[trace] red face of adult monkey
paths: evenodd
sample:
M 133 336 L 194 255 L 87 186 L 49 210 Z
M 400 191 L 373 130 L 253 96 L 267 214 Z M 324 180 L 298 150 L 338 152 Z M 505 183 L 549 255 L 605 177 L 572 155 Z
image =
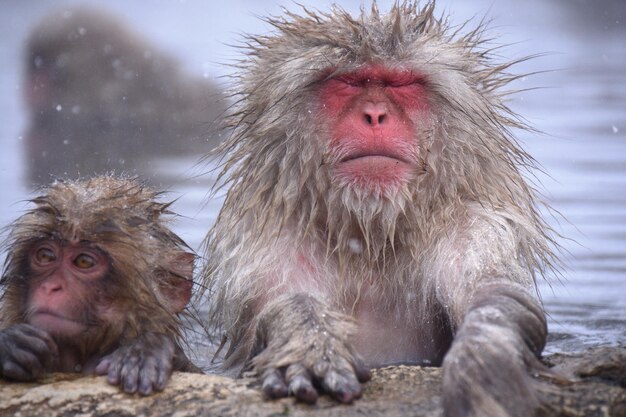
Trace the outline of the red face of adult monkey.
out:
M 156 202 L 158 194 L 131 180 L 108 177 L 100 177 L 83 181 L 58 183 L 50 187 L 44 195 L 33 200 L 36 207 L 21 217 L 11 226 L 9 238 L 5 245 L 8 255 L 0 284 L 4 290 L 0 298 L 0 377 L 22 381 L 36 379 L 45 372 L 94 372 L 108 375 L 109 383 L 122 385 L 125 391 L 146 394 L 163 388 L 173 369 L 192 371 L 197 370 L 184 355 L 179 345 L 180 323 L 176 315 L 184 309 L 191 295 L 194 254 L 188 253 L 185 244 L 164 225 L 169 204 Z
M 222 177 L 230 188 L 223 208 L 207 242 L 208 266 L 204 274 L 214 295 L 212 318 L 223 326 L 229 342 L 226 365 L 246 364 L 261 376 L 264 392 L 271 397 L 290 395 L 312 403 L 322 390 L 347 403 L 361 395 L 360 383 L 368 378 L 366 367 L 397 363 L 442 364 L 444 368 L 443 392 L 445 415 L 529 415 L 539 404 L 528 369 L 536 366 L 546 338 L 546 320 L 540 304 L 533 298 L 535 275 L 551 265 L 550 233 L 537 213 L 534 195 L 519 170 L 534 163 L 512 139 L 509 128 L 523 127 L 503 103 L 498 89 L 514 78 L 504 72 L 509 65 L 493 65 L 481 45 L 482 27 L 464 36 L 450 32 L 445 20 L 433 18 L 434 3 L 419 6 L 408 1 L 381 15 L 376 8 L 355 19 L 338 8 L 329 14 L 306 13 L 269 20 L 278 32 L 273 36 L 251 38 L 250 59 L 243 63 L 238 86 L 240 102 L 231 119 L 235 134 L 222 148 L 229 154 Z

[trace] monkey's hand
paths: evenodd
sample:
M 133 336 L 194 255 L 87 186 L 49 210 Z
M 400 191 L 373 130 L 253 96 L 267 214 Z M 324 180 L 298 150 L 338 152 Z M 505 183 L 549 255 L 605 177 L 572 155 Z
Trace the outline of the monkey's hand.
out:
M 468 417 L 533 416 L 540 406 L 537 389 L 540 382 L 531 377 L 531 373 L 541 372 L 539 360 L 526 354 L 513 344 L 514 339 L 491 339 L 487 342 L 481 341 L 457 340 L 447 355 L 444 364 L 443 391 L 444 413 L 445 417 Z M 520 339 L 517 343 L 524 343 Z
M 507 416 L 514 417 L 533 416 L 542 407 L 541 390 L 541 381 L 532 375 L 546 375 L 550 373 L 537 357 L 544 346 L 547 331 L 543 311 L 538 303 L 526 293 L 509 288 L 493 286 L 484 294 L 478 294 L 473 305 L 467 314 L 443 363 L 443 394 L 444 416 L 449 417 L 486 417 Z
M 94 371 L 99 375 L 107 375 L 107 381 L 113 385 L 120 385 L 123 390 L 128 393 L 133 393 L 137 392 L 142 395 L 149 395 L 156 391 L 163 390 L 172 372 L 175 352 L 175 343 L 171 338 L 163 334 L 148 332 L 124 344 L 101 360 Z
M 14 325 L 0 331 L 0 375 L 4 378 L 19 381 L 31 381 L 41 377 L 44 373 L 52 364 L 58 360 L 58 349 L 56 344 L 50 335 L 46 332 L 31 325 L 22 323 Z
M 309 403 L 315 403 L 320 392 L 326 392 L 342 403 L 350 403 L 361 396 L 362 392 L 360 383 L 368 381 L 371 376 L 349 341 L 352 325 L 348 319 L 326 307 L 323 303 L 308 295 L 299 294 L 281 298 L 266 306 L 259 316 L 255 346 L 249 366 L 261 377 L 263 393 L 270 398 L 281 398 L 292 394 L 299 400 Z

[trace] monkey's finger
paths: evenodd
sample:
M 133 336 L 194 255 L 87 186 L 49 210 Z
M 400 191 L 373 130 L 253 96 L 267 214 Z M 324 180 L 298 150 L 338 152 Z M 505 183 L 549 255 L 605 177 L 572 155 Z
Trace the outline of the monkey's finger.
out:
M 17 352 L 30 352 L 37 357 L 44 359 L 48 356 L 53 355 L 45 341 L 37 337 L 33 337 L 22 333 L 18 336 L 13 339 L 13 343 L 15 346 L 15 355 L 17 355 Z
M 58 349 L 56 344 L 47 333 L 30 325 L 22 324 L 21 325 L 13 326 L 6 331 L 13 347 L 11 350 L 15 352 L 24 351 L 31 352 L 39 358 L 43 363 L 51 361 L 58 356 Z
M 49 353 L 48 357 L 53 361 L 58 360 L 59 356 L 59 350 L 57 344 L 54 340 L 49 334 L 45 333 L 44 333 L 43 337 L 39 337 L 43 340 L 47 347 L 47 352 L 50 352 Z
M 330 368 L 330 364 L 328 361 L 322 360 L 314 364 L 313 368 L 312 366 L 312 371 L 314 376 L 318 381 L 322 381 L 324 377 L 327 373 Z
M 158 362 L 156 358 L 152 357 L 148 357 L 144 359 L 144 360 L 138 376 L 139 378 L 138 392 L 142 395 L 149 395 L 155 390 L 159 390 L 163 389 L 159 387 L 159 375 Z
M 139 383 L 140 371 L 141 359 L 135 355 L 131 355 L 126 357 L 123 363 L 120 373 L 122 388 L 124 391 L 131 394 L 137 392 L 138 387 Z
M 31 381 L 36 378 L 28 370 L 16 363 L 11 361 L 7 361 L 2 363 L 0 370 L 0 375 L 8 379 L 18 381 Z
M 347 360 L 340 356 L 335 358 L 332 364 L 328 361 L 319 361 L 313 367 L 313 371 L 315 376 L 324 389 L 328 393 L 341 402 L 346 403 L 350 403 L 355 399 L 360 398 L 362 391 L 361 386 L 356 375 L 356 368 Z
M 102 358 L 98 364 L 97 365 L 94 371 L 97 375 L 104 375 L 108 374 L 111 363 L 111 359 L 107 356 L 103 358 Z
M 158 392 L 164 389 L 172 373 L 173 368 L 172 361 L 168 359 L 168 360 L 156 362 L 158 363 L 157 370 L 157 378 L 155 384 L 155 388 Z
M 299 400 L 313 405 L 317 400 L 319 395 L 317 391 L 313 386 L 310 373 L 302 364 L 292 364 L 287 369 L 285 373 L 285 378 L 288 385 L 289 392 Z
M 105 370 L 107 377 L 107 382 L 112 385 L 119 385 L 121 380 L 121 376 L 122 362 L 118 359 L 111 355 L 100 362 L 102 366 L 101 370 Z
M 27 350 L 17 349 L 11 356 L 10 360 L 7 361 L 5 366 L 9 368 L 9 371 L 4 371 L 5 375 L 11 378 L 14 378 L 6 372 L 16 372 L 23 375 L 19 377 L 19 381 L 31 381 L 40 377 L 44 372 L 44 365 L 42 360 L 38 356 Z M 23 374 L 18 370 L 23 369 Z
M 44 342 L 47 346 L 49 352 L 54 355 L 58 357 L 58 348 L 56 343 L 48 332 L 28 324 L 24 324 L 19 327 L 24 333 L 33 337 L 39 339 Z
M 361 386 L 355 375 L 349 372 L 347 373 L 341 373 L 334 369 L 329 369 L 321 382 L 324 389 L 327 392 L 337 400 L 343 403 L 351 403 L 356 399 L 360 398 L 362 394 Z
M 371 378 L 371 373 L 369 369 L 364 363 L 361 359 L 357 359 L 353 365 L 354 372 L 359 382 L 362 383 L 368 382 Z
M 269 368 L 263 373 L 262 380 L 262 392 L 269 398 L 282 398 L 288 396 L 288 388 L 280 371 L 274 368 Z

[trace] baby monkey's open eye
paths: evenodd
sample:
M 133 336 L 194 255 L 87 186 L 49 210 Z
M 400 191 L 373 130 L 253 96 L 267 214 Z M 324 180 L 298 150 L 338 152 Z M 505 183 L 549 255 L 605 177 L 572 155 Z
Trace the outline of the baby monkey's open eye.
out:
M 45 264 L 53 262 L 56 260 L 56 256 L 54 252 L 54 251 L 47 247 L 43 247 L 36 251 L 36 261 L 41 264 Z
M 73 264 L 77 267 L 81 269 L 86 269 L 94 267 L 97 263 L 97 259 L 94 257 L 90 255 L 85 253 L 81 253 L 74 259 Z

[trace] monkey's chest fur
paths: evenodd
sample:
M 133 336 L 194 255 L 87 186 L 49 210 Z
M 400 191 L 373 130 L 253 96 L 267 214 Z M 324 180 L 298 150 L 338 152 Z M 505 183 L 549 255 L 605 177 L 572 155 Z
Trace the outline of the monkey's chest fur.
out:
M 389 298 L 384 302 L 375 290 L 367 286 L 361 299 L 357 304 L 354 314 L 357 326 L 355 341 L 358 350 L 369 367 L 377 367 L 402 364 L 412 364 L 428 366 L 439 366 L 452 340 L 450 326 L 441 314 L 431 316 L 427 319 L 421 318 L 420 308 L 412 309 L 405 306 L 389 305 Z
M 355 250 L 342 268 L 340 259 L 318 252 L 312 251 L 305 254 L 301 252 L 294 256 L 297 266 L 288 273 L 291 290 L 316 293 L 333 308 L 351 317 L 356 325 L 354 344 L 367 365 L 373 367 L 402 364 L 411 364 L 439 366 L 452 341 L 451 326 L 441 306 L 431 297 L 424 296 L 425 289 L 421 288 L 419 271 L 391 261 L 382 269 L 373 267 L 364 259 L 358 259 L 364 253 Z M 408 276 L 399 277 L 407 270 L 413 272 Z

